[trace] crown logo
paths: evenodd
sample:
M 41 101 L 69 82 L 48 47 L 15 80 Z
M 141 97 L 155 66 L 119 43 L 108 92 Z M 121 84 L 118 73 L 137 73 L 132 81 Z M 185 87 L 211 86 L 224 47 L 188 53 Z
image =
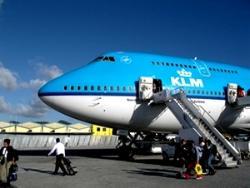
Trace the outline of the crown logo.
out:
M 183 69 L 176 72 L 180 75 L 178 76 L 185 77 L 191 77 L 192 75 L 192 73 L 187 71 L 184 70 L 186 69 Z

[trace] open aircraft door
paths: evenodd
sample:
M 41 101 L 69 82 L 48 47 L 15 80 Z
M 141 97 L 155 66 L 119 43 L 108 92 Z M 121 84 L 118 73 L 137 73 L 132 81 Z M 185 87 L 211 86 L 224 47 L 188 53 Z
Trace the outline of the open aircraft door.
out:
M 139 82 L 139 99 L 143 101 L 144 101 L 152 99 L 152 98 L 155 92 L 156 93 L 162 91 L 162 81 L 159 79 L 155 79 L 151 77 L 140 77 Z
M 229 83 L 227 87 L 227 101 L 229 104 L 233 104 L 237 102 L 237 96 L 238 98 L 237 94 L 237 91 L 238 85 L 233 83 Z

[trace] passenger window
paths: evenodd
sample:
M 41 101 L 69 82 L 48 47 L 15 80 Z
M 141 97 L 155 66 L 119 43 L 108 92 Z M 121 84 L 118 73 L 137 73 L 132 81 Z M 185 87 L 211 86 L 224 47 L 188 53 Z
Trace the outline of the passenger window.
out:
M 185 65 L 183 66 L 186 68 L 189 66 Z
M 104 91 L 107 91 L 107 86 L 104 86 Z
M 88 90 L 88 86 L 84 86 L 84 90 L 87 91 Z
M 64 86 L 64 90 L 67 90 L 67 86 Z
M 78 85 L 78 92 L 81 88 L 80 85 L 79 87 Z
M 100 91 L 101 90 L 101 86 L 97 86 L 97 90 Z
M 126 91 L 126 86 L 123 86 L 123 91 Z
M 117 91 L 120 91 L 120 87 L 118 85 L 117 87 Z
M 71 86 L 71 90 L 74 90 L 74 86 Z
M 169 66 L 169 63 L 167 61 L 166 66 Z
M 94 90 L 94 86 L 91 86 L 91 90 L 93 91 Z
M 110 91 L 113 91 L 114 89 L 114 87 L 112 86 L 110 86 Z

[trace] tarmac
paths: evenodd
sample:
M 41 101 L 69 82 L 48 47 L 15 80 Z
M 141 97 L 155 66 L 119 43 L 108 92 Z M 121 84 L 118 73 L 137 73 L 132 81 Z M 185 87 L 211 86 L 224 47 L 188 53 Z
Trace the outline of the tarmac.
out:
M 243 164 L 239 168 L 229 169 L 217 169 L 217 173 L 213 176 L 206 176 L 200 180 L 192 179 L 186 180 L 176 178 L 176 175 L 181 169 L 170 164 L 164 164 L 160 155 L 135 156 L 135 161 L 122 161 L 116 156 L 114 150 L 94 149 L 92 150 L 71 151 L 65 152 L 71 155 L 67 157 L 72 161 L 72 165 L 77 167 L 78 173 L 74 176 L 51 175 L 54 169 L 55 157 L 51 156 L 50 157 L 44 156 L 48 151 L 38 152 L 33 151 L 34 156 L 28 155 L 23 155 L 19 156 L 18 167 L 19 165 L 18 176 L 18 180 L 11 183 L 12 187 L 21 188 L 80 188 L 84 187 L 91 188 L 105 187 L 112 188 L 134 187 L 138 188 L 157 187 L 191 188 L 218 187 L 234 187 L 245 188 L 250 187 L 250 180 L 249 176 L 250 172 L 250 161 L 243 161 Z

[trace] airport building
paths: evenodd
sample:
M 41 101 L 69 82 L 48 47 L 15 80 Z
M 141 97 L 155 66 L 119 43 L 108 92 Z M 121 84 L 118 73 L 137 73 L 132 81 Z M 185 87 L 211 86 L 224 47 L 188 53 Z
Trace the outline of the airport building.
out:
M 100 136 L 111 136 L 113 133 L 113 129 L 104 127 L 97 125 L 89 125 L 81 123 L 70 124 L 70 123 L 62 121 L 56 122 L 22 122 L 24 123 L 14 121 L 6 122 L 0 121 L 0 132 L 3 133 L 16 133 L 25 134 L 23 133 L 32 134 L 83 134 L 90 134 Z

